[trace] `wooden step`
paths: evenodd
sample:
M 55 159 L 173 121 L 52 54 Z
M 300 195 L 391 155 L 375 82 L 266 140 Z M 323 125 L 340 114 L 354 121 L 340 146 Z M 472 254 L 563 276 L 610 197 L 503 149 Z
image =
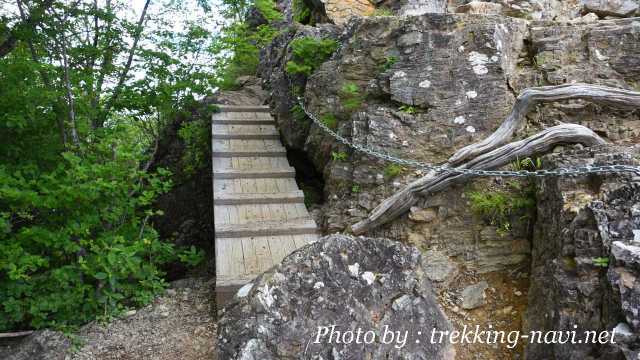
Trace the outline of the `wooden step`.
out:
M 291 167 L 287 168 L 277 169 L 263 169 L 265 170 L 257 169 L 248 170 L 228 169 L 218 169 L 213 172 L 214 179 L 244 179 L 267 178 L 295 178 L 295 170 Z
M 286 157 L 286 149 L 283 148 L 279 150 L 248 150 L 226 151 L 213 151 L 212 153 L 213 157 L 225 158 L 238 157 Z
M 279 133 L 276 131 L 272 133 L 264 131 L 266 132 L 249 133 L 239 134 L 213 134 L 211 139 L 224 139 L 245 140 L 260 140 L 279 139 Z
M 222 169 L 253 170 L 257 170 L 285 168 L 285 169 L 290 167 L 288 160 L 285 156 L 273 157 L 252 157 L 213 157 L 213 172 Z
M 216 179 L 213 181 L 214 193 L 267 193 L 288 192 L 297 191 L 298 187 L 294 178 L 259 178 L 257 179 Z
M 232 112 L 228 113 L 216 113 L 212 115 L 212 124 L 215 125 L 261 125 L 274 125 L 275 121 L 272 116 L 268 113 L 254 113 Z
M 221 112 L 269 112 L 270 108 L 267 106 L 262 105 L 254 106 L 245 106 L 225 105 L 217 105 Z
M 212 142 L 212 151 L 215 152 L 237 151 L 241 153 L 246 151 L 255 152 L 267 151 L 268 152 L 274 151 L 275 152 L 286 151 L 279 140 L 273 139 L 260 140 L 218 139 L 214 139 Z
M 215 233 L 216 239 L 223 238 L 235 238 L 259 236 L 297 235 L 300 234 L 317 234 L 317 228 L 315 222 L 310 219 L 299 219 L 295 220 L 254 222 L 245 224 L 223 224 L 215 226 Z
M 275 120 L 271 118 L 266 118 L 264 119 L 215 119 L 211 121 L 213 125 L 275 125 Z
M 297 191 L 285 193 L 230 193 L 214 194 L 214 205 L 232 205 L 255 204 L 293 203 L 304 203 L 304 193 L 298 189 Z

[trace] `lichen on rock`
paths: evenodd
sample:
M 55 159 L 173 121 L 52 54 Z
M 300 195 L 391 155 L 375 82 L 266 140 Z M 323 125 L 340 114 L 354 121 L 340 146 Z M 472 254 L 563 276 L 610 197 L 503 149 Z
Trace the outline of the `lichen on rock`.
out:
M 425 261 L 418 250 L 390 240 L 336 235 L 330 235 L 289 255 L 279 264 L 255 279 L 246 296 L 238 296 L 225 309 L 219 321 L 219 359 L 286 359 L 303 358 L 326 359 L 377 359 L 392 358 L 415 359 L 452 359 L 453 349 L 447 344 L 430 344 L 427 337 L 431 330 L 450 330 L 451 326 L 436 302 L 430 282 L 425 273 Z M 319 328 L 334 326 L 336 331 L 374 331 L 376 340 L 366 345 L 353 343 L 329 342 L 329 335 L 318 336 Z M 405 345 L 399 346 L 395 343 L 385 344 L 380 340 L 386 326 L 390 330 L 408 334 Z

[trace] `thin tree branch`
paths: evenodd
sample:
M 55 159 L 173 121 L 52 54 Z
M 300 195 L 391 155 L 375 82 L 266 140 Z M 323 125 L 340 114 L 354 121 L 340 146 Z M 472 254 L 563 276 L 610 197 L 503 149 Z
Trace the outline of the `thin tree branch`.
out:
M 138 45 L 141 35 L 143 31 L 143 26 L 148 8 L 152 0 L 146 0 L 145 4 L 137 24 L 136 30 L 134 36 L 134 40 L 129 52 L 128 56 L 127 61 L 123 70 L 119 77 L 118 82 L 114 90 L 113 95 L 109 99 L 102 112 L 103 116 L 107 114 L 118 98 L 122 90 L 123 85 L 126 80 L 132 64 L 134 55 Z
M 52 6 L 54 0 L 44 0 L 40 6 L 35 7 L 31 14 L 27 17 L 23 17 L 20 22 L 13 27 L 8 33 L 6 38 L 0 45 L 0 59 L 10 53 L 17 45 L 19 39 L 20 41 L 20 33 L 25 30 L 33 31 L 41 19 L 45 11 Z

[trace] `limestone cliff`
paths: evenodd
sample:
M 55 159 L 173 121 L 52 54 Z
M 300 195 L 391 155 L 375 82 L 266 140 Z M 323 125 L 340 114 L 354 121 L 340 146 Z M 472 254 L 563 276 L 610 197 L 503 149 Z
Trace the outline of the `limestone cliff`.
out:
M 510 0 L 488 1 L 387 0 L 371 2 L 376 9 L 342 11 L 349 2 L 308 2 L 316 21 L 313 25 L 285 22 L 279 35 L 261 53 L 260 73 L 284 141 L 290 149 L 305 152 L 324 180 L 325 201 L 320 207 L 319 224 L 328 232 L 344 231 L 363 218 L 383 199 L 423 174 L 417 169 L 390 166 L 388 162 L 355 152 L 325 133 L 297 110 L 294 93 L 302 95 L 310 111 L 319 118 L 330 118 L 337 133 L 365 147 L 404 158 L 433 163 L 445 161 L 453 152 L 490 134 L 505 119 L 519 93 L 527 87 L 582 82 L 640 91 L 640 23 L 637 0 L 605 1 Z M 512 217 L 507 231 L 479 218 L 471 211 L 469 193 L 474 190 L 507 192 L 530 185 L 500 178 L 479 180 L 425 198 L 405 216 L 368 234 L 387 237 L 415 245 L 453 268 L 445 277 L 466 272 L 511 274 L 516 271 L 528 273 L 531 265 L 531 292 L 526 327 L 561 328 L 571 322 L 585 329 L 610 329 L 619 325 L 637 335 L 632 314 L 635 274 L 632 270 L 636 255 L 625 237 L 619 244 L 598 230 L 608 206 L 617 206 L 619 214 L 630 213 L 639 200 L 629 196 L 612 205 L 608 187 L 591 188 L 607 183 L 633 189 L 633 181 L 627 177 L 589 177 L 567 180 L 550 179 L 532 184 L 536 189 L 537 209 Z M 516 137 L 523 138 L 549 126 L 570 122 L 588 126 L 615 147 L 568 156 L 561 147 L 553 157 L 543 159 L 545 168 L 582 161 L 621 160 L 613 154 L 632 154 L 640 136 L 640 115 L 637 109 L 616 109 L 580 100 L 542 105 L 529 113 L 525 124 L 517 130 Z M 340 45 L 333 55 L 309 75 L 287 73 L 287 63 L 293 59 L 292 40 L 308 37 L 334 40 Z M 625 349 L 594 347 L 529 347 L 526 353 L 530 359 L 551 358 L 625 356 L 635 355 L 634 334 Z M 563 200 L 578 187 L 588 183 L 589 198 L 576 209 L 562 209 Z M 610 257 L 609 271 L 588 264 L 587 258 Z M 564 242 L 586 245 L 585 253 L 562 252 Z M 575 259 L 578 270 L 562 268 L 567 256 Z M 616 220 L 626 233 L 638 224 Z M 292 13 L 292 2 L 278 2 L 284 13 Z M 548 318 L 535 319 L 546 310 L 556 314 Z M 571 240 L 559 235 L 563 231 L 572 231 Z M 579 309 L 598 308 L 584 316 Z

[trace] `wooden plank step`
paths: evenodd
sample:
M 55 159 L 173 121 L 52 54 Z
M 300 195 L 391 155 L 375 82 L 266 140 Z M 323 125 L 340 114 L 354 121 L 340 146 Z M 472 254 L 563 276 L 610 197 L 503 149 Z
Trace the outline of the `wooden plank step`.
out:
M 287 168 L 275 169 L 255 169 L 249 170 L 227 169 L 218 169 L 213 172 L 214 179 L 244 179 L 267 178 L 295 178 L 295 170 L 291 167 Z
M 228 193 L 214 194 L 214 205 L 230 205 L 253 204 L 291 203 L 304 203 L 304 195 L 302 191 L 298 190 L 297 191 L 285 193 Z
M 212 139 L 223 139 L 246 140 L 262 140 L 275 139 L 279 139 L 279 134 L 277 131 L 273 132 L 263 131 L 265 132 L 249 133 L 239 134 L 235 133 L 229 134 L 223 134 L 215 133 L 212 135 Z
M 259 105 L 244 106 L 228 105 L 217 105 L 217 106 L 220 110 L 220 112 L 269 112 L 270 110 L 269 106 Z
M 228 113 L 216 113 L 212 115 L 212 125 L 226 125 L 230 124 L 234 125 L 274 125 L 275 121 L 271 114 L 267 113 L 258 113 L 252 112 L 248 113 L 240 112 L 234 112 Z
M 310 219 L 299 219 L 295 220 L 254 222 L 245 224 L 224 224 L 215 226 L 215 233 L 216 239 L 223 238 L 236 238 L 258 236 L 294 235 L 303 234 L 313 234 L 317 233 L 317 228 L 315 222 Z
M 290 167 L 288 160 L 285 156 L 281 156 L 277 157 L 213 157 L 213 170 L 214 172 L 220 169 L 256 170 L 285 168 L 285 169 Z
M 274 125 L 228 125 L 212 125 L 212 137 L 215 139 L 279 139 L 279 133 Z
M 216 119 L 212 120 L 212 125 L 274 125 L 276 121 L 272 118 L 265 118 L 263 119 Z
M 280 141 L 276 139 L 258 140 L 219 139 L 214 139 L 212 142 L 212 151 L 217 152 L 236 151 L 240 152 L 247 151 L 253 151 L 257 152 L 264 151 L 281 151 L 285 150 Z
M 229 158 L 234 157 L 286 157 L 287 152 L 284 146 L 282 149 L 276 150 L 271 150 L 267 149 L 263 150 L 254 150 L 218 151 L 213 151 L 212 153 L 213 157 Z
M 297 191 L 298 187 L 294 178 L 261 178 L 256 179 L 216 179 L 213 181 L 214 193 L 272 193 Z

